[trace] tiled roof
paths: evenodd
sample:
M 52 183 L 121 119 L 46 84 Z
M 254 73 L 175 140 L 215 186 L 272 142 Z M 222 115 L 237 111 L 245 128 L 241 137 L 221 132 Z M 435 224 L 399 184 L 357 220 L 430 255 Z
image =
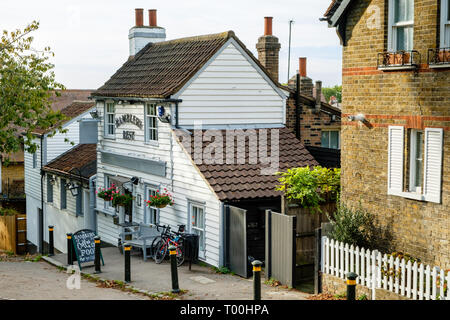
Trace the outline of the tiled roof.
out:
M 61 110 L 70 104 L 75 101 L 88 101 L 88 98 L 94 90 L 88 89 L 68 89 L 64 90 L 57 90 L 59 96 L 54 95 L 50 99 L 52 106 L 51 105 L 52 110 L 57 111 Z
M 163 98 L 175 93 L 219 50 L 233 34 L 231 31 L 222 33 L 209 35 L 185 38 L 155 43 L 150 43 L 141 50 L 133 58 L 129 60 L 101 87 L 93 93 L 93 96 L 150 97 L 156 97 Z
M 238 153 L 236 140 L 233 152 L 234 154 L 235 164 L 226 164 L 226 152 L 229 148 L 223 150 L 223 164 L 216 163 L 212 164 L 201 163 L 196 165 L 201 173 L 221 200 L 230 200 L 262 198 L 269 198 L 281 196 L 281 192 L 275 191 L 279 176 L 275 175 L 265 175 L 261 173 L 261 169 L 268 166 L 261 163 L 258 158 L 257 164 L 249 164 L 249 142 L 246 143 L 245 164 L 237 164 Z M 271 152 L 271 135 L 273 130 L 279 130 L 279 167 L 277 171 L 286 171 L 288 168 L 319 165 L 308 151 L 295 136 L 291 130 L 286 128 L 278 129 L 267 129 L 267 151 L 270 156 Z M 193 147 L 189 149 L 187 142 L 190 138 L 191 146 L 194 146 L 194 135 L 192 130 L 190 135 L 178 129 L 176 133 L 188 153 L 189 151 L 195 164 L 195 152 L 201 152 Z M 226 142 L 226 130 L 216 130 L 214 131 L 208 130 L 222 136 L 224 143 Z M 203 141 L 201 153 L 204 154 L 205 149 L 211 142 Z M 263 129 L 255 129 L 259 138 Z M 252 159 L 259 156 L 252 154 Z
M 41 134 L 43 134 L 49 132 L 53 129 L 66 122 L 86 112 L 90 109 L 94 107 L 95 103 L 96 102 L 90 101 L 74 101 L 62 109 L 60 110 L 62 114 L 66 116 L 66 121 L 65 119 L 62 123 L 58 123 L 52 127 L 45 129 L 39 129 L 39 128 L 34 130 L 34 133 Z
M 94 92 L 91 96 L 156 98 L 166 98 L 178 92 L 229 39 L 233 38 L 249 56 L 273 82 L 276 86 L 286 89 L 279 84 L 277 80 L 273 78 L 261 64 L 236 36 L 233 31 L 178 39 L 167 41 L 147 44 L 137 55 L 127 61 L 104 85 Z
M 97 153 L 97 144 L 79 144 L 56 158 L 43 167 L 43 170 L 49 172 L 66 175 L 72 175 L 77 177 L 81 174 L 82 178 L 87 179 L 96 173 Z

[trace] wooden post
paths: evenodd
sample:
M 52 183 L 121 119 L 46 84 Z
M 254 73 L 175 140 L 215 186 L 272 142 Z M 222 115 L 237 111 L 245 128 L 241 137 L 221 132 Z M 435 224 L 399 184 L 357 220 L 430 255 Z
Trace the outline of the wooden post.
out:
M 316 244 L 315 260 L 314 267 L 314 290 L 315 294 L 318 294 L 322 292 L 321 287 L 322 287 L 321 280 L 321 261 L 322 249 L 321 251 L 322 246 L 321 242 L 322 238 L 321 232 L 321 228 L 318 228 L 315 230 Z

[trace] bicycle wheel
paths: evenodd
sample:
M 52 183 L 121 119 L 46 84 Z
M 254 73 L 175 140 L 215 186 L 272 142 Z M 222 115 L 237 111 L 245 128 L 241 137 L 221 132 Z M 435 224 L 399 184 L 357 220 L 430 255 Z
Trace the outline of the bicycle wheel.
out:
M 167 251 L 167 247 L 166 243 L 164 239 L 161 239 L 156 245 L 155 256 L 154 254 L 154 259 L 157 264 L 160 264 L 164 259 L 166 255 Z
M 160 236 L 158 236 L 154 238 L 151 245 L 151 257 L 154 259 L 156 251 L 156 246 L 158 243 L 158 242 L 162 240 L 162 237 Z
M 184 247 L 182 242 L 179 242 L 179 245 L 177 247 L 177 265 L 178 267 L 182 265 L 184 262 L 185 258 Z

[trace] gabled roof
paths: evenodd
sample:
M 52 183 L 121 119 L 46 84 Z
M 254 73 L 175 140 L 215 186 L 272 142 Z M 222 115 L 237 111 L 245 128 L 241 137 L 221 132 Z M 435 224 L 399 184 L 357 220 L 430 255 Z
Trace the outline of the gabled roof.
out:
M 43 166 L 43 171 L 44 171 L 61 175 L 70 176 L 76 178 L 80 176 L 84 179 L 88 179 L 96 173 L 97 153 L 97 144 L 80 144 L 67 151 L 48 163 L 47 165 Z
M 208 183 L 221 201 L 280 197 L 282 193 L 274 190 L 280 177 L 276 175 L 263 175 L 260 169 L 269 167 L 269 165 L 263 165 L 260 160 L 258 155 L 260 150 L 258 149 L 256 154 L 249 155 L 249 142 L 246 143 L 245 160 L 245 164 L 238 164 L 236 160 L 238 156 L 237 141 L 235 141 L 234 150 L 234 154 L 235 164 L 226 164 L 226 152 L 230 152 L 230 148 L 223 149 L 223 164 L 204 164 L 195 164 Z M 273 130 L 279 130 L 279 167 L 277 171 L 285 171 L 289 168 L 318 165 L 318 163 L 298 139 L 296 138 L 294 133 L 288 128 L 274 128 L 270 129 L 254 129 L 257 133 L 258 139 L 262 130 L 267 130 L 267 151 L 270 156 L 271 152 L 271 134 Z M 177 137 L 183 136 L 182 140 L 190 139 L 190 145 L 194 146 L 194 135 L 191 129 L 189 134 L 177 129 Z M 205 148 L 212 142 L 203 140 L 202 150 L 196 150 L 192 147 L 190 151 L 191 160 L 195 163 L 195 152 L 200 152 L 204 153 Z M 226 139 L 226 130 L 213 130 L 218 136 L 222 135 L 222 139 L 225 145 Z M 249 158 L 257 157 L 257 164 L 251 164 Z M 209 134 L 213 131 L 209 129 Z M 180 145 L 184 145 L 182 141 Z
M 74 101 L 68 105 L 60 110 L 61 112 L 66 118 L 64 121 L 60 122 L 49 128 L 45 129 L 41 129 L 39 128 L 35 129 L 33 133 L 40 135 L 47 133 L 58 127 L 58 126 L 63 124 L 69 121 L 86 112 L 90 109 L 94 107 L 95 103 L 94 101 Z
M 235 35 L 233 31 L 228 31 L 222 33 L 190 37 L 148 44 L 133 57 L 126 62 L 107 82 L 91 95 L 95 97 L 127 97 L 150 98 L 168 98 L 178 92 L 230 39 L 234 39 L 252 60 L 277 87 L 282 87 L 267 71 L 239 39 Z

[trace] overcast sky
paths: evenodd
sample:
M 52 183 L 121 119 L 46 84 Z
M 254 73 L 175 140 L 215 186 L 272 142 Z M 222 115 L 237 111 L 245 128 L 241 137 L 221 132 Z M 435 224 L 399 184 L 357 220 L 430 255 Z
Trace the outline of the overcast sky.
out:
M 128 1 L 107 0 L 58 0 L 24 0 L 8 1 L 2 0 L 0 6 L 0 30 L 11 30 L 24 27 L 33 20 L 40 21 L 40 28 L 35 34 L 34 48 L 50 46 L 55 53 L 54 63 L 57 80 L 70 89 L 95 89 L 102 85 L 128 59 L 128 31 L 134 24 L 134 8 L 144 8 L 144 25 L 148 24 L 148 9 L 158 9 L 157 17 L 158 25 L 165 28 L 168 40 L 182 37 L 207 34 L 233 30 L 239 39 L 257 56 L 255 45 L 259 36 L 263 35 L 264 25 L 264 16 L 273 16 L 273 34 L 279 38 L 281 44 L 280 59 L 280 83 L 286 83 L 287 76 L 289 20 L 295 21 L 292 27 L 290 76 L 298 70 L 298 57 L 305 55 L 308 59 L 308 76 L 315 80 L 322 80 L 325 87 L 341 83 L 341 45 L 334 29 L 328 29 L 326 22 L 318 21 L 327 8 L 331 0 L 278 0 L 274 1 L 262 0 L 257 1 L 241 0 L 189 0 L 153 1 L 132 0 Z

